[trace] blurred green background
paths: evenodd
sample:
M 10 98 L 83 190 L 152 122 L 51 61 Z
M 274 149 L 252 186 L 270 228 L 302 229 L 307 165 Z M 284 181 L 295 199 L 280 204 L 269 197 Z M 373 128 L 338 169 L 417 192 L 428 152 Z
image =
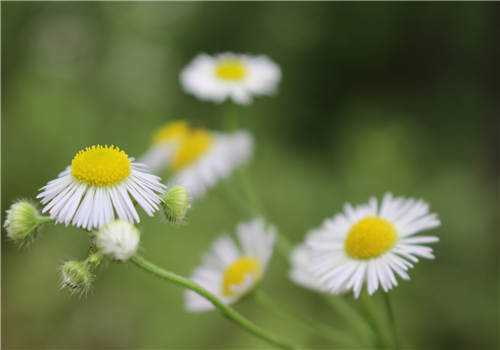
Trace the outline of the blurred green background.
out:
M 147 149 L 151 134 L 163 122 L 182 117 L 197 125 L 219 130 L 228 111 L 238 115 L 239 125 L 254 132 L 258 148 L 248 170 L 269 220 L 294 242 L 299 243 L 306 232 L 337 212 L 345 201 L 357 203 L 390 189 L 394 194 L 421 197 L 429 201 L 442 220 L 435 261 L 423 261 L 412 272 L 412 282 L 403 282 L 391 293 L 403 346 L 421 349 L 489 349 L 496 348 L 498 304 L 498 165 L 498 97 L 495 93 L 499 13 L 497 4 L 447 3 L 364 4 L 360 3 L 55 3 L 2 2 L 2 212 L 15 198 L 36 196 L 37 190 L 61 171 L 81 147 L 97 143 L 118 145 L 135 157 Z M 83 231 L 58 226 L 49 228 L 35 244 L 22 252 L 2 238 L 2 346 L 7 349 L 263 349 L 268 347 L 214 313 L 194 315 L 183 311 L 181 290 L 148 276 L 130 264 L 110 264 L 101 270 L 91 295 L 81 300 L 59 290 L 57 269 L 64 259 L 85 257 L 88 241 Z M 179 71 L 199 52 L 215 53 L 225 51 L 266 54 L 282 66 L 283 78 L 278 95 L 258 99 L 249 107 L 204 103 L 182 92 L 178 82 Z M 176 229 L 146 216 L 141 223 L 143 253 L 153 261 L 187 276 L 216 236 L 231 229 L 246 216 L 229 205 L 220 187 L 193 205 L 187 225 Z M 287 281 L 287 262 L 276 254 L 262 288 L 281 304 L 344 329 L 343 320 L 319 297 Z M 260 325 L 311 348 L 332 349 L 325 341 L 302 331 L 292 321 L 280 319 L 247 299 L 237 308 Z

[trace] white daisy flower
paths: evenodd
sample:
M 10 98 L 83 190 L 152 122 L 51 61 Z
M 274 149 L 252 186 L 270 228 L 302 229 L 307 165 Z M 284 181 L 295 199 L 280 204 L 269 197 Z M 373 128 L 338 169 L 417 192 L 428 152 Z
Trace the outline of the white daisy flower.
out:
M 239 131 L 232 133 L 213 133 L 203 130 L 197 130 L 184 142 L 178 150 L 173 159 L 171 165 L 174 174 L 170 184 L 184 186 L 193 200 L 203 195 L 206 191 L 214 186 L 221 180 L 230 176 L 233 171 L 248 161 L 252 154 L 253 148 L 253 138 L 247 131 Z
M 247 132 L 242 130 L 231 133 L 225 133 L 211 132 L 207 130 L 190 128 L 185 122 L 177 121 L 168 123 L 157 131 L 153 138 L 153 145 L 139 161 L 153 169 L 158 175 L 168 167 L 172 177 L 170 181 L 170 185 L 180 185 L 186 188 L 191 199 L 199 198 L 209 189 L 217 184 L 217 182 L 231 175 L 234 170 L 248 161 L 253 152 L 253 137 Z
M 272 255 L 276 232 L 275 228 L 267 225 L 261 218 L 240 224 L 237 228 L 236 233 L 241 248 L 237 247 L 234 241 L 226 234 L 215 241 L 210 252 L 203 258 L 203 264 L 194 271 L 192 279 L 227 304 L 234 303 L 253 289 L 263 276 Z M 207 311 L 213 309 L 213 305 L 206 299 L 191 291 L 186 291 L 185 296 L 185 304 L 188 311 L 197 312 Z
M 152 139 L 152 145 L 149 149 L 137 162 L 147 165 L 152 172 L 157 173 L 162 171 L 168 165 L 182 141 L 186 138 L 190 131 L 190 129 L 187 123 L 183 121 L 173 121 L 167 123 L 155 132 Z
M 415 236 L 418 232 L 428 230 L 439 226 L 440 222 L 436 214 L 430 213 L 428 204 L 421 200 L 409 199 L 386 194 L 379 207 L 376 199 L 372 197 L 368 203 L 354 207 L 349 204 L 345 205 L 344 212 L 326 220 L 319 229 L 311 231 L 306 238 L 305 243 L 298 248 L 292 256 L 292 270 L 290 275 L 293 281 L 312 289 L 338 294 L 352 290 L 355 297 L 358 298 L 365 282 L 370 296 L 380 287 L 386 292 L 397 285 L 396 275 L 406 280 L 410 279 L 407 271 L 421 258 L 433 259 L 432 249 L 423 244 L 438 242 L 438 238 L 434 236 Z
M 134 255 L 138 248 L 140 240 L 140 232 L 134 225 L 126 221 L 120 220 L 114 220 L 103 226 L 95 233 L 95 243 L 99 251 L 115 260 L 121 261 L 125 261 Z
M 115 213 L 121 219 L 131 222 L 140 222 L 139 217 L 132 200 L 136 201 L 146 212 L 150 217 L 158 209 L 161 201 L 160 196 L 165 192 L 165 186 L 160 183 L 160 178 L 150 174 L 145 166 L 139 163 L 135 163 L 133 158 L 129 158 L 125 152 L 114 146 L 102 146 L 98 145 L 85 148 L 77 153 L 73 159 L 70 166 L 60 173 L 57 179 L 51 181 L 41 189 L 41 193 L 37 196 L 44 206 L 42 212 L 49 212 L 50 216 L 58 223 L 70 224 L 90 230 L 94 228 L 98 228 L 114 219 Z
M 248 104 L 252 102 L 252 97 L 259 95 L 270 95 L 274 93 L 281 78 L 281 72 L 279 66 L 267 57 L 262 55 L 258 56 L 230 53 L 224 53 L 213 56 L 205 54 L 200 54 L 181 72 L 180 79 L 182 85 L 185 91 L 192 94 L 202 100 L 206 100 L 220 103 L 227 99 L 232 99 L 233 102 L 239 104 Z
M 289 274 L 290 279 L 297 284 L 303 287 L 313 290 L 321 292 L 326 292 L 327 290 L 319 281 L 318 279 L 311 275 L 310 269 L 311 261 L 311 254 L 314 252 L 304 244 L 302 244 L 293 250 L 290 257 L 291 263 L 291 270 Z

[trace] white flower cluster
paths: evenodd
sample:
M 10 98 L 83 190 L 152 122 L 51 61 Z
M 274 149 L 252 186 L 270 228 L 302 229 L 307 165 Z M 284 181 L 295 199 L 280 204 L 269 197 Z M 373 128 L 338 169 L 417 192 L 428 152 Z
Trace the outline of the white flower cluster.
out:
M 166 124 L 156 132 L 151 146 L 137 162 L 117 146 L 95 145 L 78 151 L 68 166 L 54 179 L 41 188 L 38 197 L 43 207 L 40 213 L 35 204 L 24 200 L 15 202 L 7 211 L 4 225 L 9 239 L 21 245 L 31 241 L 46 223 L 70 225 L 92 233 L 88 257 L 82 261 L 68 260 L 60 268 L 61 286 L 73 293 L 85 296 L 89 291 L 104 257 L 117 262 L 132 261 L 141 268 L 192 289 L 185 293 L 185 306 L 188 311 L 201 312 L 232 304 L 253 293 L 266 274 L 278 235 L 276 228 L 260 217 L 238 224 L 234 235 L 237 239 L 225 234 L 216 239 L 189 281 L 146 263 L 138 253 L 141 235 L 135 224 L 140 222 L 138 207 L 151 217 L 160 210 L 170 224 L 184 223 L 192 199 L 198 199 L 245 164 L 253 155 L 254 139 L 248 131 L 215 132 L 190 126 L 186 121 L 175 121 Z M 422 258 L 434 259 L 433 249 L 427 245 L 440 240 L 435 236 L 418 234 L 440 226 L 440 220 L 425 201 L 395 196 L 387 192 L 380 201 L 375 198 L 355 207 L 347 203 L 341 212 L 325 220 L 319 227 L 308 232 L 303 242 L 290 252 L 281 252 L 291 263 L 289 278 L 298 285 L 325 294 L 344 294 L 351 292 L 357 299 L 365 288 L 369 296 L 381 288 L 385 293 L 397 286 L 399 279 L 409 280 L 409 270 Z M 180 81 L 186 91 L 201 99 L 220 103 L 228 99 L 238 104 L 250 104 L 254 96 L 274 94 L 281 78 L 280 67 L 265 56 L 225 53 L 213 56 L 200 54 L 180 73 Z M 170 176 L 163 184 L 159 175 L 167 171 Z M 250 201 L 255 198 L 237 199 Z

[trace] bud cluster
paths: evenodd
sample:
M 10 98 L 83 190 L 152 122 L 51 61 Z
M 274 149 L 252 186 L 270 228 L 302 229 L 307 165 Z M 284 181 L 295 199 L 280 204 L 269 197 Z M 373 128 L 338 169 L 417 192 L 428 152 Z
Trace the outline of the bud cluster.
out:
M 72 294 L 83 296 L 87 294 L 91 289 L 95 278 L 95 274 L 105 256 L 115 261 L 124 262 L 131 258 L 139 248 L 140 238 L 140 232 L 132 223 L 120 219 L 116 219 L 102 226 L 96 231 L 92 232 L 92 240 L 90 253 L 85 260 L 67 260 L 59 268 L 61 288 L 67 290 Z M 6 219 L 4 223 L 8 238 L 19 245 L 24 245 L 34 240 L 43 224 L 54 221 L 51 217 L 42 215 L 34 203 L 26 200 L 21 200 L 12 204 L 6 213 Z M 183 222 L 190 205 L 189 196 L 185 188 L 181 186 L 173 186 L 164 195 L 161 203 L 165 216 L 170 223 L 178 224 Z
M 83 261 L 70 260 L 65 262 L 60 268 L 61 280 L 61 289 L 67 289 L 71 294 L 86 295 L 90 290 L 95 277 L 95 272 L 102 260 L 102 255 L 99 253 L 91 253 L 88 258 Z

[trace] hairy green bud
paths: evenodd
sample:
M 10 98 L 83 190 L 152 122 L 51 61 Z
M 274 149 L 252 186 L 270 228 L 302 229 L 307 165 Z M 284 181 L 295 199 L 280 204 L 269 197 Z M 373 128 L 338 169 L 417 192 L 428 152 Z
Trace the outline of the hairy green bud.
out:
M 36 206 L 28 200 L 19 200 L 11 205 L 11 206 L 6 212 L 7 216 L 3 226 L 7 232 L 7 237 L 11 240 L 21 245 L 29 243 L 34 239 L 42 224 L 52 221 L 49 217 L 42 216 Z
M 187 191 L 184 187 L 176 185 L 170 188 L 165 194 L 162 199 L 162 203 L 163 211 L 167 220 L 171 223 L 175 224 L 182 223 L 184 220 L 187 212 L 190 207 L 190 201 L 189 196 Z
M 72 294 L 85 295 L 90 291 L 93 281 L 94 277 L 88 265 L 85 261 L 79 261 L 71 260 L 64 262 L 60 269 L 61 277 L 61 288 L 66 289 Z

